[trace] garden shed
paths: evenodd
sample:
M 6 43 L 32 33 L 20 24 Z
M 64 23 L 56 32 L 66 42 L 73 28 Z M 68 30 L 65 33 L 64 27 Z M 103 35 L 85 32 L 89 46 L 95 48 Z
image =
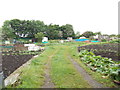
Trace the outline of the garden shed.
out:
M 67 40 L 72 41 L 74 39 L 71 37 L 67 37 Z
M 43 37 L 42 42 L 48 42 L 48 37 Z

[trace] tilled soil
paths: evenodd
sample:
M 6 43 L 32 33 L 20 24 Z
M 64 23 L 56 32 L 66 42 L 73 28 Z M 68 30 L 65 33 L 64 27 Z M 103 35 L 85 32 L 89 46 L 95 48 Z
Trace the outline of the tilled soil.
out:
M 99 55 L 103 57 L 110 58 L 115 61 L 120 61 L 120 56 L 118 55 L 114 52 L 94 52 L 94 54 L 98 56 Z
M 120 49 L 120 44 L 116 43 L 111 43 L 107 44 L 103 44 L 93 45 L 89 45 L 78 47 L 78 48 L 79 53 L 80 51 L 85 49 L 86 50 L 91 51 L 96 55 L 101 55 L 99 56 L 110 58 L 115 61 L 120 61 L 120 51 L 119 53 Z
M 3 55 L 2 58 L 2 69 L 4 73 L 4 80 L 6 78 L 19 67 L 33 57 L 33 55 Z

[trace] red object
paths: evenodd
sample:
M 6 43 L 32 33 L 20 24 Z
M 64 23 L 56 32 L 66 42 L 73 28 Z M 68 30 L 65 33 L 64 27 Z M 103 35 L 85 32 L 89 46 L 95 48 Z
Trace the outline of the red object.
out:
M 89 40 L 85 40 L 87 41 L 83 41 L 86 42 L 91 42 Z

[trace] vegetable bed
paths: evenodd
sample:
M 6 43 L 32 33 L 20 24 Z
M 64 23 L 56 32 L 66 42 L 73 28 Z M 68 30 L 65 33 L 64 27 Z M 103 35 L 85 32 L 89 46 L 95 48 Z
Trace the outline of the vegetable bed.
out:
M 101 55 L 99 56 L 110 58 L 115 61 L 120 61 L 120 51 L 119 53 L 120 49 L 119 46 L 120 48 L 120 43 L 109 43 L 107 44 L 102 44 L 90 45 L 78 47 L 78 51 L 80 52 L 82 50 L 86 50 L 91 51 L 96 55 Z
M 19 67 L 30 59 L 31 59 L 33 55 L 4 55 L 3 57 L 2 55 L 3 62 L 2 63 L 2 67 L 4 74 L 4 78 L 6 78 Z
M 39 51 L 8 51 L 6 52 L 2 52 L 2 67 L 4 74 L 4 80 L 6 78 L 18 68 L 23 64 L 25 63 L 33 57 L 33 56 L 42 53 Z
M 96 72 L 100 73 L 104 76 L 106 77 L 110 77 L 114 82 L 120 85 L 120 61 L 119 63 L 120 59 L 119 59 L 120 57 L 120 53 L 118 52 L 119 48 L 118 48 L 120 44 L 116 43 L 118 44 L 108 44 L 92 45 L 78 47 L 78 51 L 80 52 L 79 55 L 80 59 L 81 58 L 80 60 L 92 70 Z

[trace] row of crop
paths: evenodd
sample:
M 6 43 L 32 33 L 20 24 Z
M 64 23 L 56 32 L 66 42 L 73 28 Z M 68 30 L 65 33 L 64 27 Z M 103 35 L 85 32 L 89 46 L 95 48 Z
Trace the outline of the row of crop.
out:
M 5 52 L 2 52 L 2 55 L 36 55 L 41 53 L 41 51 L 9 51 Z
M 82 50 L 86 50 L 91 51 L 96 55 L 102 55 L 100 56 L 104 57 L 112 58 L 112 60 L 117 61 L 119 61 L 120 59 L 120 51 L 119 53 L 120 47 L 119 49 L 120 44 L 116 43 L 108 43 L 106 44 L 99 44 L 93 45 L 89 45 L 78 47 L 78 51 L 80 52 Z
M 91 69 L 94 71 L 98 72 L 106 76 L 109 76 L 110 77 L 115 81 L 120 83 L 120 62 L 115 62 L 111 60 L 113 59 L 106 58 L 99 56 L 94 56 L 96 55 L 92 52 L 90 52 L 86 50 L 81 50 L 79 54 L 79 56 L 83 62 L 84 63 Z
M 108 43 L 106 44 L 99 44 L 93 45 L 89 45 L 78 47 L 78 50 L 81 50 L 83 48 L 90 49 L 103 50 L 109 51 L 107 50 L 112 51 L 118 51 L 120 48 L 119 49 L 120 44 L 116 43 Z

